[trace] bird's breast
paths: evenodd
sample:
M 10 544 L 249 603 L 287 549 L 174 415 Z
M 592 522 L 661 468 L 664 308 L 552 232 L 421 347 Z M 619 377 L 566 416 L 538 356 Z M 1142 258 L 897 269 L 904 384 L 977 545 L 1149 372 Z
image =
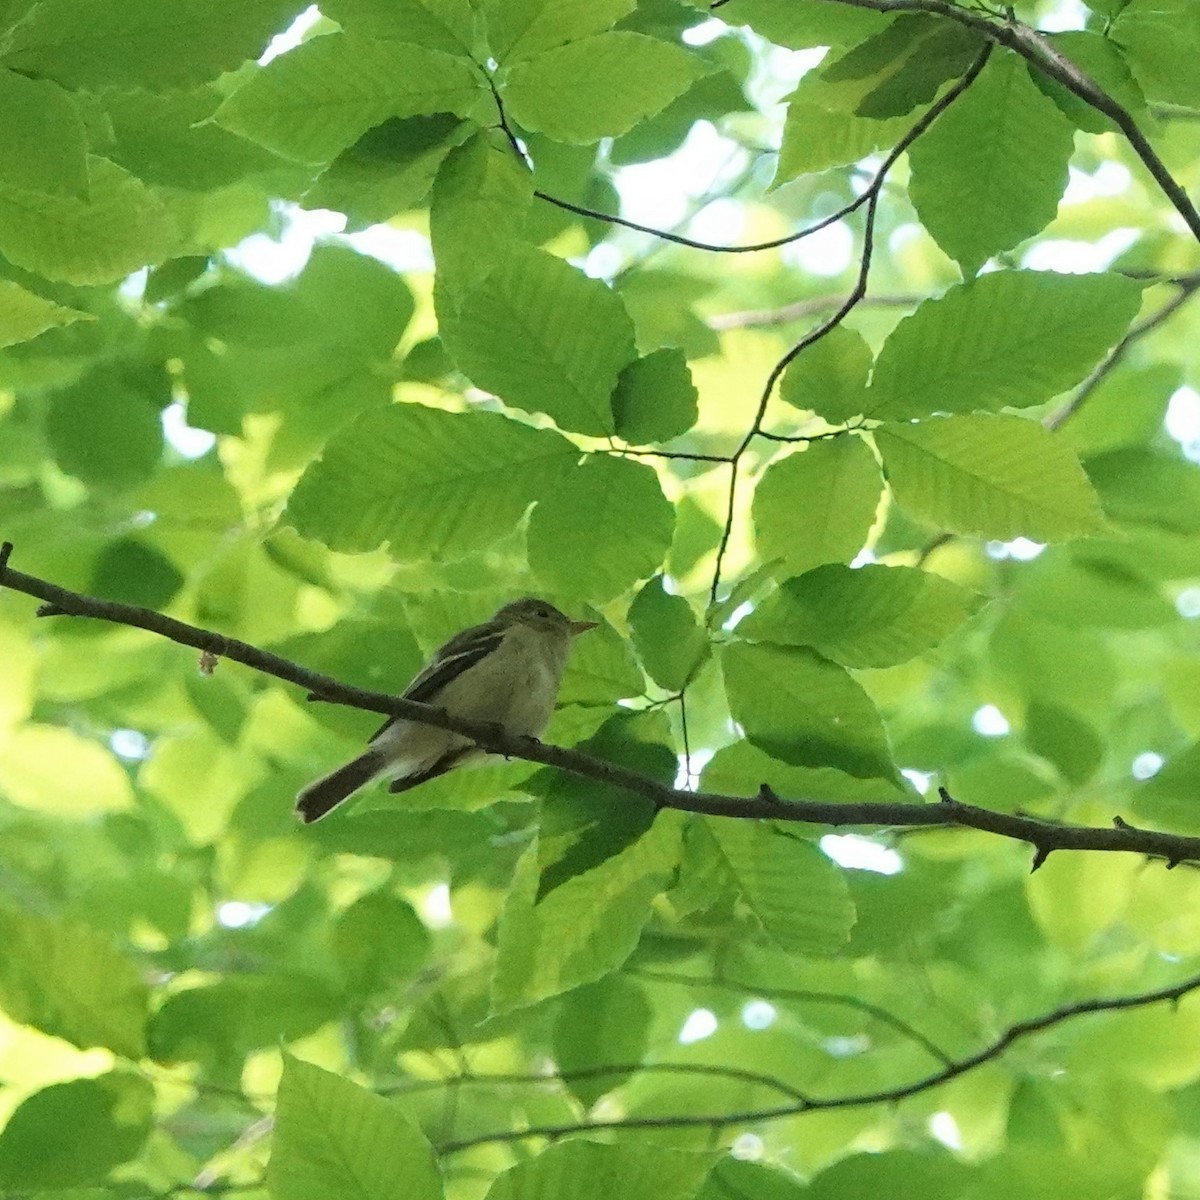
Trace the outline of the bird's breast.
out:
M 498 722 L 511 733 L 536 736 L 544 730 L 553 712 L 565 660 L 534 635 L 518 629 L 509 632 L 499 647 L 447 686 L 438 700 L 448 712 L 463 719 Z

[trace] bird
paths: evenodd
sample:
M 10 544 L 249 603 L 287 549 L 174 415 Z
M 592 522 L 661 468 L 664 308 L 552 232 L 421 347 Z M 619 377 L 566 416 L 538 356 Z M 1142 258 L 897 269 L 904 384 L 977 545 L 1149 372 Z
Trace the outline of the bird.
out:
M 546 600 L 527 596 L 502 606 L 488 621 L 458 633 L 439 648 L 402 694 L 404 698 L 433 706 L 458 719 L 493 722 L 510 734 L 539 737 L 551 718 L 574 637 L 597 626 L 597 622 L 572 620 Z M 304 824 L 315 822 L 380 775 L 391 775 L 390 791 L 398 794 L 485 756 L 486 752 L 462 735 L 400 717 L 388 719 L 369 741 L 367 751 L 305 786 L 297 795 L 296 812 Z

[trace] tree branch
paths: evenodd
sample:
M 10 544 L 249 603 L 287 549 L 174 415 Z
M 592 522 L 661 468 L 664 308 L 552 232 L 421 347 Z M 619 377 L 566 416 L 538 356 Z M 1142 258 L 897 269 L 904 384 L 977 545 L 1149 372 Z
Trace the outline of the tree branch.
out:
M 1014 51 L 1047 77 L 1055 81 L 1116 124 L 1136 154 L 1196 239 L 1200 242 L 1200 213 L 1125 108 L 1032 27 L 1012 18 L 999 21 L 946 0 L 827 0 L 827 2 L 868 9 L 883 13 L 918 12 L 943 16 L 973 30 L 991 43 Z
M 55 613 L 101 620 L 145 630 L 213 656 L 230 659 L 301 688 L 317 699 L 384 715 L 397 716 L 465 735 L 489 752 L 555 768 L 643 796 L 658 806 L 710 816 L 809 823 L 838 827 L 920 827 L 953 825 L 1027 843 L 1035 849 L 1034 870 L 1055 850 L 1127 852 L 1165 860 L 1169 866 L 1200 859 L 1200 838 L 1135 828 L 1117 816 L 1112 828 L 1059 824 L 1027 816 L 999 812 L 961 803 L 941 789 L 939 802 L 836 802 L 779 796 L 764 784 L 754 797 L 677 789 L 621 766 L 577 751 L 544 744 L 533 738 L 512 735 L 496 724 L 467 721 L 449 716 L 443 710 L 395 696 L 348 685 L 242 641 L 205 630 L 145 608 L 86 596 L 5 566 L 0 572 L 0 585 L 40 599 Z M 12 552 L 8 543 L 0 548 L 0 560 Z
M 623 1118 L 611 1121 L 535 1126 L 519 1130 L 509 1129 L 444 1143 L 436 1149 L 443 1154 L 455 1153 L 477 1145 L 518 1141 L 533 1137 L 556 1138 L 583 1131 L 723 1126 L 755 1123 L 793 1117 L 812 1112 L 889 1104 L 931 1090 L 998 1058 L 1016 1042 L 1080 1016 L 1133 1009 L 1168 1001 L 1173 1002 L 1200 988 L 1200 974 L 1174 985 L 1128 996 L 1087 1000 L 1065 1005 L 1040 1016 L 1012 1024 L 990 1044 L 974 1054 L 948 1063 L 943 1068 L 909 1083 L 878 1091 L 830 1097 L 804 1097 L 784 1106 L 715 1114 L 690 1114 Z

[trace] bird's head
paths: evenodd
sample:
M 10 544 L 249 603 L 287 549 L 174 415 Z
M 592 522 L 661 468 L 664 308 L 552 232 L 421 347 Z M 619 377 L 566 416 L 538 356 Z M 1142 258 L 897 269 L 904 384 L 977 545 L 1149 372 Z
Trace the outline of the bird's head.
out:
M 494 620 L 506 625 L 521 624 L 540 631 L 572 637 L 596 627 L 598 623 L 593 621 L 573 621 L 548 601 L 533 597 L 526 597 L 504 606 L 496 613 Z

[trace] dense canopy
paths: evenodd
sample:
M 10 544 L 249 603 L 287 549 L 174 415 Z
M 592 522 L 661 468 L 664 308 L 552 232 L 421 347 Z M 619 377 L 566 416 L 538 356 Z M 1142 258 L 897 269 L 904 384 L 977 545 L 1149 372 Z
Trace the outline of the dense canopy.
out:
M 208 1194 L 275 1200 L 784 1200 L 1180 1197 L 1200 1193 L 1200 347 L 1200 10 L 1192 0 L 1021 0 L 1010 13 L 945 0 L 74 0 L 0 0 L 0 938 L 0 1193 L 15 1200 L 152 1200 Z M 292 812 L 298 787 L 357 752 L 427 656 L 451 634 L 532 593 L 599 627 L 579 638 L 543 746 L 475 731 L 500 756 L 393 797 L 382 784 L 308 828 Z

